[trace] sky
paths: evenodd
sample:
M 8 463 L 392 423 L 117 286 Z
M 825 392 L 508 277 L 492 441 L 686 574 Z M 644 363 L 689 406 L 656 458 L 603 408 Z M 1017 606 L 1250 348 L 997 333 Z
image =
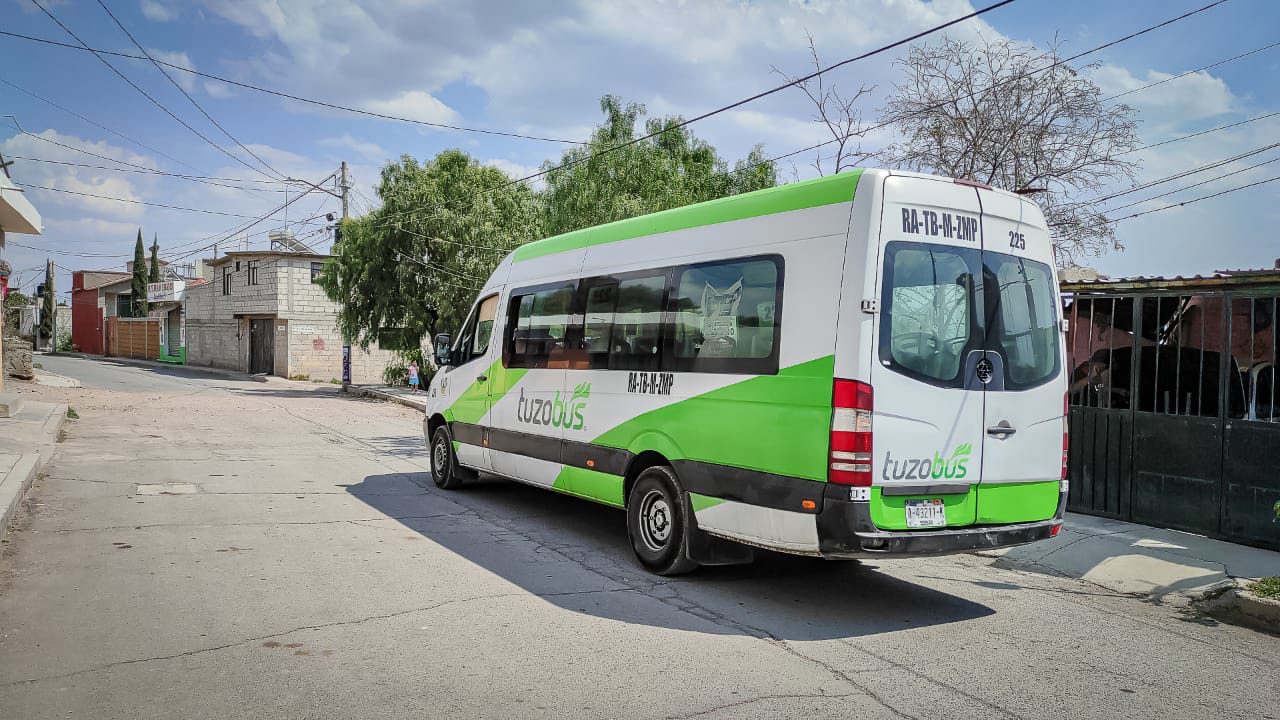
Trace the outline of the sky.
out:
M 338 199 L 282 177 L 335 187 L 332 176 L 344 159 L 350 166 L 352 216 L 376 207 L 379 168 L 405 154 L 424 160 L 455 147 L 516 177 L 528 175 L 589 134 L 600 119 L 599 98 L 608 93 L 645 105 L 650 115 L 692 117 L 764 91 L 813 68 L 806 35 L 811 35 L 824 66 L 876 49 L 992 4 L 962 0 L 580 0 L 38 0 L 67 30 L 29 0 L 0 0 L 0 30 L 78 46 L 68 29 L 93 49 L 138 55 L 130 35 L 157 60 L 302 98 L 419 121 L 543 138 L 527 139 L 383 119 L 284 98 L 169 69 L 173 83 L 148 61 L 104 56 L 121 76 L 89 52 L 0 34 L 0 152 L 44 219 L 42 236 L 12 235 L 2 255 L 15 269 L 10 285 L 32 290 L 50 256 L 59 267 L 58 289 L 70 289 L 70 269 L 123 269 L 140 227 L 147 245 L 157 239 L 163 257 L 181 263 L 212 256 L 211 240 L 223 238 L 219 251 L 267 247 L 269 231 L 287 228 L 320 252 L 331 239 L 326 213 L 341 214 Z M 1141 164 L 1137 185 L 1259 150 L 1280 139 L 1280 4 L 1271 0 L 1230 0 L 1194 16 L 1086 56 L 1074 64 L 1108 96 L 1143 88 L 1115 100 L 1136 108 L 1142 145 L 1165 144 L 1132 154 Z M 1110 201 L 1111 217 L 1158 210 L 1115 224 L 1123 248 L 1083 262 L 1110 276 L 1209 274 L 1216 270 L 1271 267 L 1280 256 L 1280 180 L 1179 207 L 1182 202 L 1280 176 L 1280 147 Z M 1065 56 L 1084 52 L 1208 4 L 1213 0 L 1018 0 L 944 31 L 955 39 L 1004 39 L 1040 47 L 1058 41 Z M 829 138 L 800 90 L 788 89 L 693 124 L 692 130 L 732 163 L 759 142 L 771 158 Z M 823 78 L 847 96 L 867 86 L 859 108 L 873 122 L 902 73 L 903 46 L 828 72 Z M 784 180 L 814 177 L 811 152 L 780 163 Z M 872 150 L 894 139 L 881 131 L 865 139 Z M 231 230 L 268 215 L 232 238 Z M 916 42 L 938 42 L 941 32 Z

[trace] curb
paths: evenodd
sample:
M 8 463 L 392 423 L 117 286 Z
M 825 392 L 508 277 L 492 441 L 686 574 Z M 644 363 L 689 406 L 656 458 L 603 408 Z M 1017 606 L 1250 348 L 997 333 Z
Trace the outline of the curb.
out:
M 1223 621 L 1278 635 L 1280 635 L 1280 600 L 1256 596 L 1245 587 L 1235 587 L 1228 585 L 1218 592 L 1210 593 L 1195 604 L 1199 609 L 1209 615 Z
M 51 434 L 49 447 L 40 447 L 30 453 L 23 454 L 6 479 L 5 483 L 0 486 L 0 493 L 11 496 L 0 501 L 0 537 L 7 535 L 9 525 L 32 484 L 54 453 L 52 444 L 56 442 L 57 436 L 65 424 L 68 405 L 58 403 L 56 412 L 45 423 L 43 429 Z
M 83 353 L 61 352 L 56 356 L 72 357 L 103 362 L 110 362 L 144 368 L 159 368 L 185 370 L 193 372 L 255 382 L 268 382 L 265 375 L 252 375 L 230 370 L 186 364 L 161 363 L 163 362 L 111 356 L 100 356 Z
M 424 407 L 414 403 L 410 399 L 391 393 L 371 388 L 358 388 L 353 386 L 349 386 L 340 392 L 379 400 L 392 402 L 421 412 L 425 412 Z

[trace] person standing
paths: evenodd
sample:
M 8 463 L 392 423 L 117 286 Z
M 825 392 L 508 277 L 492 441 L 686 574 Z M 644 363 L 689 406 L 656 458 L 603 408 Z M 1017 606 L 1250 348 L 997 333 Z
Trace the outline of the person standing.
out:
M 408 371 L 408 381 L 412 392 L 416 393 L 419 389 L 419 368 L 415 359 L 410 364 Z

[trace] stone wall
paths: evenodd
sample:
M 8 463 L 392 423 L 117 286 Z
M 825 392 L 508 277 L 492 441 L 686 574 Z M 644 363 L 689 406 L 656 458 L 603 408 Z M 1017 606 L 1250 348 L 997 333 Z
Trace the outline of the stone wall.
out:
M 247 371 L 247 342 L 243 343 L 246 347 L 245 352 L 241 351 L 240 324 L 236 319 L 218 320 L 196 320 L 187 318 L 186 330 L 187 364 L 214 367 L 244 372 Z
M 29 380 L 34 377 L 32 347 L 30 343 L 11 335 L 3 339 L 2 353 L 3 357 L 3 375 L 6 376 Z

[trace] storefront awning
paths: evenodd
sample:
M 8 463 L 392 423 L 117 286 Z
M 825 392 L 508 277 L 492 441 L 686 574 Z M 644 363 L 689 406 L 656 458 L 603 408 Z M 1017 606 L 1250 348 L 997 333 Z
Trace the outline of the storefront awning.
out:
M 42 227 L 40 215 L 27 198 L 25 193 L 15 185 L 4 173 L 0 173 L 0 229 L 6 233 L 33 234 L 37 235 L 41 233 Z

